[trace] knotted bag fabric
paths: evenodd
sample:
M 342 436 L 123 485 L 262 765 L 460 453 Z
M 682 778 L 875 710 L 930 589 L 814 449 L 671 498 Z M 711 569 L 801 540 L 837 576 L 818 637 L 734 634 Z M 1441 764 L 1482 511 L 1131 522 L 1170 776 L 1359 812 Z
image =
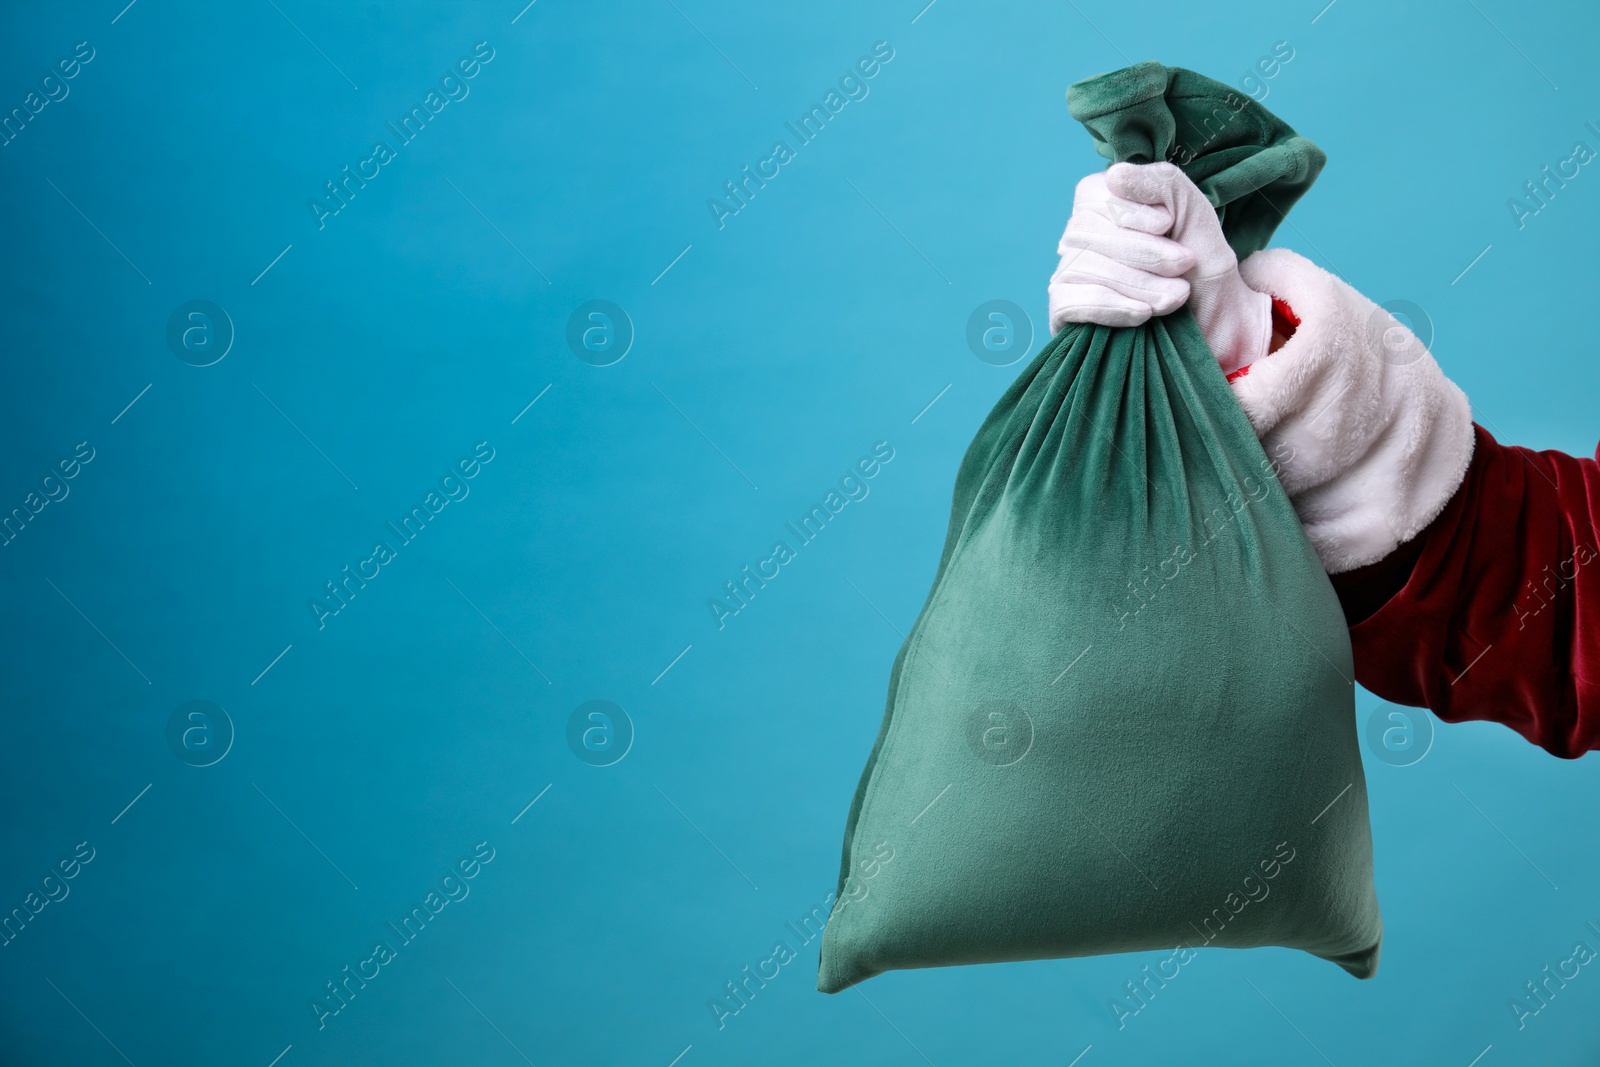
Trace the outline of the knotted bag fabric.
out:
M 1340 605 L 1280 483 L 1187 308 L 1135 328 L 1067 325 L 1011 384 L 977 432 L 959 469 L 946 542 L 929 597 L 893 665 L 884 717 L 848 814 L 838 889 L 822 943 L 818 988 L 833 993 L 886 970 L 1176 948 L 1286 946 L 1316 954 L 1363 978 L 1375 973 L 1381 938 L 1364 780 L 1355 727 L 1351 647 Z M 1145 63 L 1072 85 L 1068 105 L 1110 161 L 1175 161 L 1207 194 L 1241 258 L 1259 249 L 1321 170 L 1324 154 L 1251 98 L 1192 72 Z

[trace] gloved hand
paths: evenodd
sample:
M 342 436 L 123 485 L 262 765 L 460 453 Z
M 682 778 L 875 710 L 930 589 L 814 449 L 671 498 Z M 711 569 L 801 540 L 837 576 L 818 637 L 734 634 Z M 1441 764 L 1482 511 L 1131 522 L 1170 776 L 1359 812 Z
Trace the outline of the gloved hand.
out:
M 1115 194 L 1140 204 L 1164 206 L 1173 216 L 1172 237 L 1195 255 L 1195 265 L 1184 276 L 1190 286 L 1190 307 L 1207 342 L 1225 372 L 1235 371 L 1267 355 L 1272 336 L 1271 297 L 1248 287 L 1240 275 L 1237 258 L 1225 237 L 1215 211 L 1199 188 L 1173 163 L 1160 162 L 1146 165 L 1116 164 L 1107 171 L 1107 187 Z
M 1059 322 L 1088 321 L 1117 326 L 1138 325 L 1153 314 L 1166 314 L 1181 303 L 1143 298 L 1143 292 L 1170 298 L 1174 280 L 1185 283 L 1189 305 L 1207 342 L 1225 373 L 1235 371 L 1266 355 L 1272 340 L 1271 297 L 1247 287 L 1240 275 L 1237 260 L 1205 195 L 1173 164 L 1162 162 L 1144 165 L 1116 163 L 1102 175 L 1103 195 L 1084 196 L 1089 179 L 1080 183 L 1073 216 L 1061 241 L 1063 260 L 1051 285 L 1050 313 L 1053 331 Z M 1082 276 L 1087 270 L 1100 276 L 1092 294 Z M 1180 245 L 1188 255 L 1180 260 L 1172 254 L 1171 244 Z M 1140 318 L 1135 311 L 1140 302 L 1151 310 Z M 1181 261 L 1181 279 L 1175 279 L 1171 268 Z M 1167 229 L 1154 228 L 1167 220 Z
M 1171 209 L 1136 202 L 1115 195 L 1108 187 L 1108 172 L 1096 172 L 1082 179 L 1076 186 L 1073 211 L 1057 249 L 1062 258 L 1048 286 L 1050 333 L 1054 334 L 1068 322 L 1090 322 L 1106 326 L 1125 327 L 1140 325 L 1154 315 L 1166 315 L 1189 299 L 1190 285 L 1179 277 L 1194 266 L 1195 258 L 1184 246 L 1163 236 L 1173 225 Z

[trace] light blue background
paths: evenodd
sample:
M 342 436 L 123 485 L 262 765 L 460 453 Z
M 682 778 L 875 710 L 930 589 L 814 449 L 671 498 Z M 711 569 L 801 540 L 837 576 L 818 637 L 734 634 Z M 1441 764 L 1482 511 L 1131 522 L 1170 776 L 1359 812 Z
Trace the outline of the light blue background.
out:
M 1596 435 L 1592 305 L 1600 180 L 1588 167 L 1519 231 L 1505 202 L 1600 122 L 1594 9 L 1576 4 L 1146 4 L 808 3 L 372 3 L 100 1 L 5 6 L 0 109 L 10 110 L 81 40 L 96 56 L 0 154 L 5 229 L 0 509 L 12 509 L 82 440 L 96 456 L 0 556 L 5 601 L 0 909 L 11 910 L 82 840 L 97 855 L 0 955 L 0 1059 L 15 1064 L 395 1063 L 904 1064 L 1386 1063 L 1592 1064 L 1600 1053 L 1600 971 L 1587 967 L 1520 1032 L 1506 1002 L 1600 923 L 1594 760 L 1558 762 L 1497 725 L 1442 726 L 1426 759 L 1401 769 L 1367 756 L 1386 947 L 1374 982 L 1289 950 L 1206 951 L 1120 1032 L 1106 1004 L 1156 954 L 889 974 L 832 999 L 815 992 L 815 942 L 720 1031 L 706 1003 L 833 888 L 848 800 L 879 721 L 890 661 L 924 598 L 941 547 L 955 467 L 975 427 L 1015 372 L 979 361 L 963 336 L 974 307 L 1014 300 L 1043 332 L 1045 286 L 1076 178 L 1100 164 L 1062 98 L 1071 80 L 1151 57 L 1236 83 L 1280 40 L 1295 50 L 1266 103 L 1327 150 L 1330 165 L 1278 238 L 1378 300 L 1411 300 L 1430 317 L 1439 359 L 1502 440 L 1591 455 Z M 880 439 L 897 451 L 870 488 L 720 632 L 706 603 Z M 496 456 L 420 537 L 319 632 L 306 604 L 482 440 Z M 496 50 L 469 88 L 320 231 L 307 204 L 481 40 Z M 722 230 L 705 205 L 880 40 L 895 58 Z M 482 840 L 496 859 L 323 1030 L 306 1006 Z M 621 363 L 591 367 L 566 347 L 567 316 L 589 298 L 625 307 L 637 337 Z M 226 359 L 196 369 L 166 347 L 168 315 L 196 298 L 225 307 L 238 335 Z M 567 717 L 591 698 L 622 705 L 637 735 L 621 763 L 588 767 L 566 745 Z M 237 736 L 222 762 L 195 769 L 167 748 L 167 717 L 190 699 L 225 707 Z

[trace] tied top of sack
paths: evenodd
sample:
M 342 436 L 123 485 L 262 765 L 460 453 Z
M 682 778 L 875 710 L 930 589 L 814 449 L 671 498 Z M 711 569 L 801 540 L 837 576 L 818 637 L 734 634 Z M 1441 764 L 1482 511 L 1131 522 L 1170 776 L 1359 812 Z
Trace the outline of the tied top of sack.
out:
M 1166 160 L 1178 166 L 1205 194 L 1216 210 L 1230 245 L 1241 260 L 1266 246 L 1283 217 L 1313 183 L 1327 161 L 1323 151 L 1242 91 L 1189 70 L 1149 61 L 1073 83 L 1066 94 L 1070 114 L 1087 128 L 1095 140 L 1097 151 L 1111 162 L 1148 163 Z

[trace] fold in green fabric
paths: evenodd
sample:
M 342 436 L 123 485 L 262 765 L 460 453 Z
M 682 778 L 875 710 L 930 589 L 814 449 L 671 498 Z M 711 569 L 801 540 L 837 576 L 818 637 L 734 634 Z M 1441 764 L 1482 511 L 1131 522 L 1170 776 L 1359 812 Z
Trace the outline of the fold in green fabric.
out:
M 1178 165 L 1216 207 L 1224 232 L 1240 260 L 1266 246 L 1282 218 L 1315 181 L 1326 161 L 1324 152 L 1254 100 L 1235 89 L 1188 70 L 1147 62 L 1075 83 L 1068 91 L 1069 112 L 1088 129 L 1100 154 L 1113 162 L 1147 163 L 1165 160 Z
M 1365 978 L 1375 972 L 1381 939 L 1366 796 L 1355 725 L 1350 643 L 1339 603 L 1280 483 L 1187 308 L 1135 328 L 1068 325 L 1023 370 L 978 429 L 957 474 L 947 538 L 928 599 L 892 666 L 886 710 L 848 814 L 838 886 L 822 946 L 817 988 L 833 993 L 886 970 L 1136 951 L 1279 945 L 1306 950 Z M 1189 71 L 1145 63 L 1072 85 L 1068 105 L 1110 161 L 1174 161 L 1208 194 L 1238 255 L 1258 250 L 1323 167 L 1323 152 L 1246 95 Z

